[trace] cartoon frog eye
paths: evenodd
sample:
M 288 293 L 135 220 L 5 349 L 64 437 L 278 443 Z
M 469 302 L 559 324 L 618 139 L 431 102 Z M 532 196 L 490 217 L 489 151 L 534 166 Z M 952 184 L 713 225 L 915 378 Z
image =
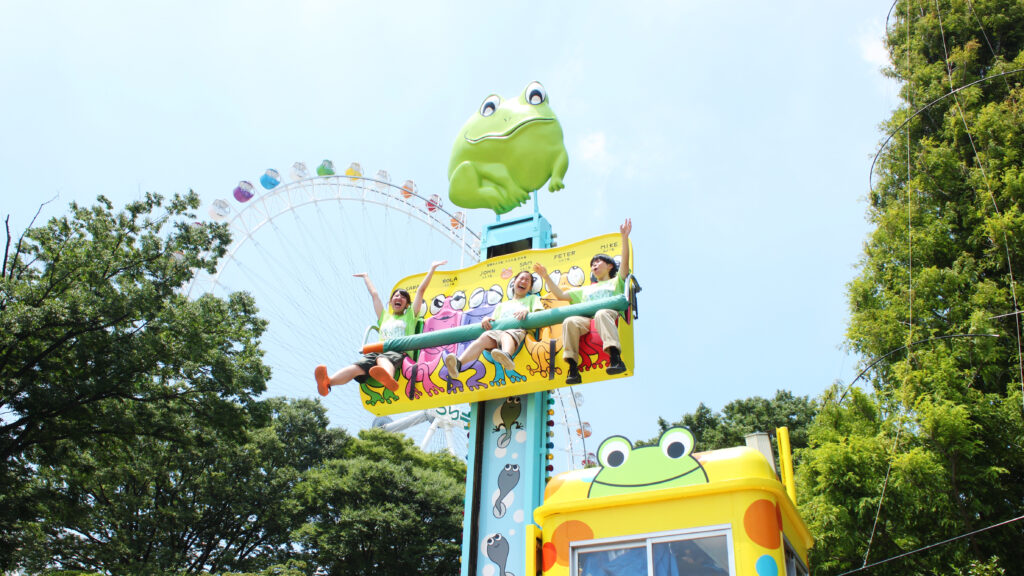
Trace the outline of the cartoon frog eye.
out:
M 492 94 L 484 100 L 480 108 L 479 113 L 484 117 L 488 117 L 494 114 L 501 101 L 500 95 Z
M 514 472 L 519 470 L 520 469 L 519 465 L 515 464 L 510 464 L 510 470 Z
M 486 300 L 489 305 L 496 305 L 502 300 L 503 294 L 502 288 L 497 284 L 491 286 L 487 292 L 486 296 Z
M 605 440 L 598 449 L 598 458 L 600 463 L 603 467 L 614 468 L 621 466 L 627 461 L 632 450 L 629 440 L 621 436 L 614 436 Z
M 678 459 L 690 454 L 694 446 L 694 438 L 691 432 L 685 428 L 671 428 L 662 434 L 659 440 L 659 446 L 666 457 L 673 459 Z
M 517 396 L 515 397 L 510 397 L 508 400 L 509 403 L 517 405 L 521 403 L 521 399 Z
M 535 294 L 539 294 L 543 286 L 543 282 L 538 273 L 532 273 L 533 280 L 530 292 Z
M 585 274 L 581 267 L 577 266 L 572 266 L 569 270 L 567 274 L 569 284 L 576 287 L 582 286 L 585 278 Z
M 526 101 L 532 105 L 539 105 L 546 101 L 546 92 L 543 86 L 539 82 L 535 81 L 528 85 L 525 91 Z
M 469 305 L 471 309 L 475 309 L 484 303 L 486 293 L 484 289 L 479 287 L 472 291 L 469 300 Z
M 562 275 L 562 272 L 559 270 L 554 270 L 549 273 L 550 278 L 551 278 L 554 285 L 558 285 Z
M 466 297 L 464 291 L 457 291 L 452 295 L 451 300 L 451 307 L 456 310 L 463 310 L 466 305 Z
M 441 309 L 443 307 L 445 298 L 443 294 L 439 294 L 432 299 L 430 305 L 430 309 L 431 315 L 436 315 Z

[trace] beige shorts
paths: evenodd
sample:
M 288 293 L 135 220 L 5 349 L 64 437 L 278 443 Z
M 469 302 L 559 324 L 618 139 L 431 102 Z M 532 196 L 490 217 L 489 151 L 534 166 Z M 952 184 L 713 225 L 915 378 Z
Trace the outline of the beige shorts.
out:
M 508 334 L 515 342 L 515 347 L 518 348 L 522 343 L 525 337 L 526 331 L 525 329 L 510 329 L 506 330 L 489 330 L 483 333 L 482 336 L 488 336 L 501 347 L 502 335 Z

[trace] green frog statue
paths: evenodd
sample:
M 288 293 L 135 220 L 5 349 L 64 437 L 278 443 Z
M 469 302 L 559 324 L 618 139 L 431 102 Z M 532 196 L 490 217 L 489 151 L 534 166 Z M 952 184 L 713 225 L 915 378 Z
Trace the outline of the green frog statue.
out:
M 488 208 L 501 215 L 523 204 L 529 199 L 529 193 L 539 189 L 547 182 L 549 191 L 554 192 L 564 188 L 563 180 L 568 168 L 568 158 L 559 121 L 550 107 L 546 91 L 539 82 L 531 82 L 516 100 L 504 100 L 498 95 L 489 95 L 462 128 L 454 144 L 449 165 L 449 198 L 454 204 L 466 208 Z

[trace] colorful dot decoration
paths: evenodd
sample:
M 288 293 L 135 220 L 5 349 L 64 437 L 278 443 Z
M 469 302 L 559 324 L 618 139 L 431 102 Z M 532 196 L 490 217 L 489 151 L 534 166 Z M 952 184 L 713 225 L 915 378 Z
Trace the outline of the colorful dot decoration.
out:
M 748 537 L 760 546 L 774 550 L 781 546 L 781 516 L 774 502 L 764 499 L 760 499 L 753 502 L 744 513 L 744 528 Z
M 755 564 L 756 572 L 758 576 L 778 576 L 779 573 L 777 561 L 771 556 L 766 554 L 758 558 Z
M 569 544 L 573 541 L 594 539 L 594 533 L 590 526 L 581 521 L 573 520 L 568 520 L 555 528 L 549 541 L 542 547 L 543 561 L 543 570 L 547 571 L 557 563 L 562 566 L 569 566 Z

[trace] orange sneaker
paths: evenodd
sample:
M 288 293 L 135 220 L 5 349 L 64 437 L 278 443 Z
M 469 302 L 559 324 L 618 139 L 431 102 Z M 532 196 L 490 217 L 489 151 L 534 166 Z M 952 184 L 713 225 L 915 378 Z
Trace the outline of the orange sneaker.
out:
M 370 376 L 382 384 L 388 389 L 393 392 L 396 392 L 398 388 L 398 384 L 390 373 L 380 366 L 372 366 L 369 371 Z
M 326 366 L 320 365 L 315 368 L 314 374 L 317 385 L 318 391 L 321 396 L 328 396 L 330 385 L 330 380 L 328 375 Z

